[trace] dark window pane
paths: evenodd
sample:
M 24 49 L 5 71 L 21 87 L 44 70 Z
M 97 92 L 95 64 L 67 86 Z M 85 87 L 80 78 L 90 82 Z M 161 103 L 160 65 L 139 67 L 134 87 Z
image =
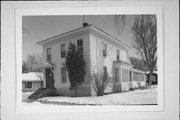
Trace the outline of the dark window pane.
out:
M 61 58 L 64 58 L 66 53 L 65 50 L 65 44 L 62 44 L 61 47 Z
M 47 60 L 51 60 L 51 48 L 47 48 Z
M 61 69 L 61 75 L 62 83 L 66 83 L 66 68 L 64 67 L 62 68 Z
M 117 60 L 119 60 L 119 50 L 117 48 Z
M 107 74 L 107 67 L 105 65 L 103 68 L 104 74 Z
M 26 82 L 25 87 L 28 88 L 32 88 L 32 82 Z
M 115 81 L 118 82 L 119 80 L 119 68 L 115 68 Z
M 82 53 L 83 53 L 83 39 L 79 39 L 81 40 L 77 40 L 77 47 L 79 52 Z
M 106 57 L 107 53 L 106 55 L 107 46 L 104 42 L 103 45 L 103 56 Z

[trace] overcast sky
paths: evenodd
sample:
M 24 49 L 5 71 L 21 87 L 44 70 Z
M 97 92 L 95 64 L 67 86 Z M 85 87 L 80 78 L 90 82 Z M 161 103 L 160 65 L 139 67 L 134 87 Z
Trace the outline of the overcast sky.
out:
M 82 27 L 83 20 L 83 16 L 23 16 L 23 24 L 22 22 L 23 28 L 23 46 L 22 50 L 23 54 L 23 59 L 25 59 L 26 58 L 28 54 L 38 54 L 42 53 L 42 47 L 36 44 L 37 42 L 48 38 L 65 32 L 78 28 Z M 131 28 L 133 24 L 135 16 L 133 15 L 127 15 L 126 17 L 126 21 L 124 30 L 119 34 L 121 35 L 118 34 L 116 28 L 115 30 L 114 17 L 113 15 L 100 15 L 96 16 L 85 16 L 85 22 L 87 22 L 96 26 L 106 32 L 114 36 L 124 43 L 132 47 L 131 43 L 133 38 L 133 33 L 131 32 Z M 132 56 L 137 57 L 136 51 L 134 49 L 130 48 L 129 49 L 129 56 Z

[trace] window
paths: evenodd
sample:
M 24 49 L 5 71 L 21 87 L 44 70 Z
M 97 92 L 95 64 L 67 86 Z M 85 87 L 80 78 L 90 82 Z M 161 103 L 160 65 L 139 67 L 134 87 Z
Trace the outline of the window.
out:
M 61 58 L 64 58 L 66 53 L 65 52 L 65 44 L 62 44 L 61 47 Z
M 32 82 L 25 82 L 25 88 L 32 88 Z
M 61 69 L 61 75 L 62 83 L 66 83 L 66 69 L 67 68 L 63 67 Z
M 129 80 L 129 73 L 128 69 L 122 68 L 122 81 L 124 82 L 128 82 Z
M 117 60 L 119 60 L 119 54 L 120 52 L 117 48 Z
M 83 39 L 79 39 L 81 40 L 77 40 L 77 47 L 79 52 L 82 53 L 83 53 Z
M 105 65 L 103 68 L 103 73 L 106 74 L 107 74 L 107 67 Z
M 119 80 L 119 68 L 115 68 L 114 71 L 115 69 L 115 82 L 118 82 Z
M 47 48 L 47 60 L 50 61 L 51 59 L 51 48 Z
M 103 44 L 103 56 L 106 57 L 107 53 L 106 54 L 107 48 L 107 46 L 104 42 Z

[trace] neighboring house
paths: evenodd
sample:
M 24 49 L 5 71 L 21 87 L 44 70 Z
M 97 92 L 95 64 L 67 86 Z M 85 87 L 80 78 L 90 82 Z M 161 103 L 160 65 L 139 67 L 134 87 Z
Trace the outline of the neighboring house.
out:
M 68 74 L 66 69 L 64 65 L 65 61 L 65 57 L 68 50 L 69 43 L 74 43 L 83 54 L 84 55 L 84 59 L 86 63 L 86 68 L 85 66 L 86 73 L 84 77 L 84 81 L 79 87 L 78 92 L 78 96 L 89 96 L 95 94 L 93 87 L 92 81 L 92 77 L 93 73 L 102 72 L 107 72 L 111 80 L 105 92 L 129 91 L 131 87 L 136 87 L 141 85 L 145 85 L 145 79 L 144 72 L 133 69 L 133 67 L 129 59 L 128 52 L 128 48 L 119 40 L 93 25 L 87 25 L 87 24 L 82 27 L 62 34 L 44 40 L 37 43 L 43 47 L 43 53 L 44 65 L 42 65 L 44 69 L 44 73 L 46 74 L 44 84 L 44 88 L 55 88 L 56 94 L 61 95 L 73 96 L 74 92 L 69 89 L 70 85 L 68 78 Z
M 43 78 L 43 74 L 41 73 L 31 72 L 29 73 L 23 73 L 22 76 L 22 91 L 25 92 L 32 92 L 37 90 L 42 87 L 42 84 L 43 82 L 38 76 L 40 76 Z M 37 73 L 38 75 L 37 77 Z
M 157 71 L 153 71 L 153 74 L 152 85 L 157 85 L 158 83 Z M 147 84 L 149 84 L 150 75 L 148 70 L 146 73 L 147 80 Z

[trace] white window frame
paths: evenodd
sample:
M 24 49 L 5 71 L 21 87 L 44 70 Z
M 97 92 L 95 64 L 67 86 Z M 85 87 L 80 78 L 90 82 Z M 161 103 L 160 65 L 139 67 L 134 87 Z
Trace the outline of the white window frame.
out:
M 46 53 L 47 53 L 47 61 L 51 61 L 52 60 L 52 48 L 51 47 L 49 47 L 46 49 Z M 50 51 L 49 51 L 50 50 Z M 50 56 L 50 57 L 49 57 Z M 50 58 L 50 59 L 49 59 Z
M 61 44 L 60 45 L 60 54 L 61 52 L 60 58 L 65 58 L 66 54 L 66 45 L 67 44 L 63 43 Z M 62 57 L 62 48 L 63 44 L 65 48 L 64 47 L 65 56 Z
M 65 67 L 62 67 L 61 68 L 61 83 L 66 84 L 67 82 L 67 71 Z M 64 68 L 65 70 L 65 75 L 66 81 L 63 81 L 62 77 L 63 79 L 62 69 Z
M 103 42 L 102 47 L 102 53 L 103 57 L 107 57 L 107 47 L 108 49 L 107 43 Z M 104 44 L 105 46 L 105 55 L 104 52 Z
M 129 67 L 123 66 L 121 66 L 121 81 L 120 79 L 121 83 L 124 82 L 129 82 L 130 81 L 129 78 L 129 70 L 130 72 Z M 125 69 L 124 75 L 125 73 L 126 75 L 125 76 L 125 80 L 129 80 L 127 81 L 123 81 L 123 69 Z M 127 71 L 127 72 L 126 73 L 126 71 Z
M 82 55 L 84 50 L 84 48 L 83 50 L 84 44 L 84 40 L 82 39 L 78 39 L 77 42 L 77 47 L 78 51 L 81 47 L 82 51 Z M 82 41 L 82 46 L 78 46 L 78 41 Z
M 25 84 L 25 88 L 27 88 L 28 89 L 33 88 L 33 83 L 32 81 L 26 81 Z M 27 87 L 28 85 L 26 84 L 31 83 L 31 85 L 32 87 Z

